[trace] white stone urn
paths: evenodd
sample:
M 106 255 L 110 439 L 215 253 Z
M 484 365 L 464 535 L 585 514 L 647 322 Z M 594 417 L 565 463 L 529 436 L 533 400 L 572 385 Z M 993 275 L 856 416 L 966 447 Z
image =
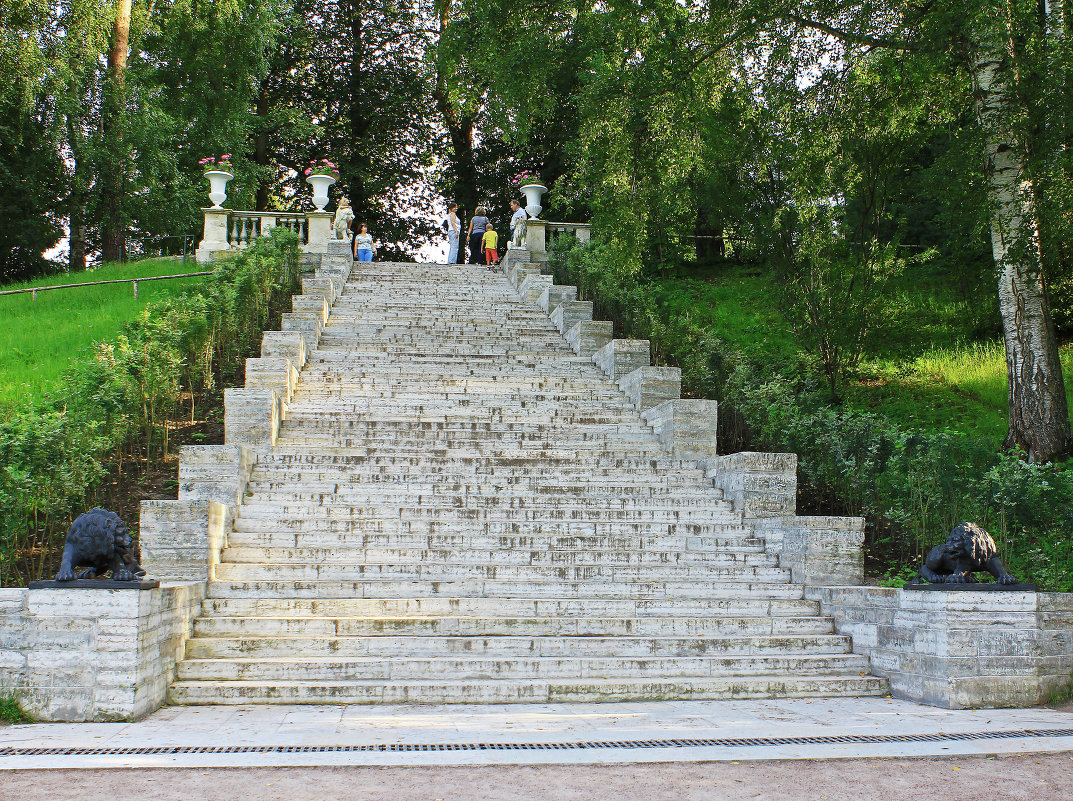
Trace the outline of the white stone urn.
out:
M 219 209 L 227 197 L 226 190 L 227 183 L 234 178 L 234 175 L 228 172 L 220 170 L 209 170 L 204 173 L 210 182 L 210 188 L 209 199 L 214 203 L 213 208 Z
M 318 175 L 314 174 L 307 177 L 307 181 L 313 188 L 312 202 L 318 211 L 322 211 L 329 201 L 328 194 L 329 187 L 336 183 L 336 178 L 330 175 Z
M 520 187 L 526 198 L 526 202 L 525 210 L 531 219 L 537 219 L 543 208 L 540 203 L 541 196 L 548 191 L 546 187 L 540 184 L 527 184 Z

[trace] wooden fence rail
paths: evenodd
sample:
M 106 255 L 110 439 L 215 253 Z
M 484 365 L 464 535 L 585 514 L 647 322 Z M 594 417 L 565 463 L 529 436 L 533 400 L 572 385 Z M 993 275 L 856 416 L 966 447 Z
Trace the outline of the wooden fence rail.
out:
M 132 283 L 134 298 L 138 297 L 138 282 L 162 280 L 211 275 L 213 271 L 202 271 L 190 273 L 125 279 L 117 279 L 93 282 L 86 282 L 62 285 L 56 285 L 0 291 L 0 296 L 9 295 L 31 293 L 35 301 L 38 292 L 61 289 L 89 286 L 96 286 L 109 284 Z

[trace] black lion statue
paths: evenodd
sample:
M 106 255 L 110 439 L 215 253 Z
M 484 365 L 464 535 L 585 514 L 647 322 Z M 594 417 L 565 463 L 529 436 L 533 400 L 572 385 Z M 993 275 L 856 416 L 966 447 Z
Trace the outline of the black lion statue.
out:
M 94 508 L 76 518 L 68 531 L 60 569 L 55 578 L 59 582 L 101 577 L 110 570 L 114 581 L 137 581 L 146 573 L 135 560 L 131 551 L 132 541 L 126 525 L 116 513 L 100 508 Z M 85 566 L 85 570 L 77 571 L 78 566 Z
M 997 547 L 990 534 L 977 524 L 966 522 L 954 527 L 944 544 L 935 547 L 931 550 L 913 582 L 918 584 L 922 580 L 933 583 L 959 584 L 976 582 L 974 573 L 986 571 L 995 577 L 996 583 L 1006 585 L 1018 583 L 1016 578 L 1007 572 L 997 555 Z

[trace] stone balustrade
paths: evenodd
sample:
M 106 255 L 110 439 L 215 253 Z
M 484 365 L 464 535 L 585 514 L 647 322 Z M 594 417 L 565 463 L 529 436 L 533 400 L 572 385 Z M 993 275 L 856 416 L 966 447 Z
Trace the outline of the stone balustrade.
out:
M 320 254 L 324 252 L 326 243 L 333 235 L 331 224 L 333 214 L 329 212 L 301 212 L 239 211 L 223 208 L 204 208 L 203 235 L 196 252 L 198 263 L 209 263 L 215 255 L 233 253 L 247 246 L 260 236 L 267 235 L 272 228 L 283 227 L 295 232 L 299 237 L 301 248 L 305 254 Z

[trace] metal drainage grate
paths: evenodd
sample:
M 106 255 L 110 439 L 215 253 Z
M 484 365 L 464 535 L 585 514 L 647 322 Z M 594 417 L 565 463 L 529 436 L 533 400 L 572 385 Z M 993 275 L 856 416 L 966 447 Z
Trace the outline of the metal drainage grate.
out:
M 461 743 L 280 746 L 186 746 L 95 748 L 78 747 L 24 748 L 0 747 L 0 756 L 91 756 L 278 753 L 379 752 L 512 751 L 530 751 L 712 747 L 732 748 L 787 745 L 831 744 L 865 744 L 911 742 L 934 742 L 1023 738 L 1073 737 L 1073 729 L 1046 729 L 955 733 L 884 735 L 865 735 L 746 738 L 684 738 L 620 741 L 590 741 L 566 743 Z

